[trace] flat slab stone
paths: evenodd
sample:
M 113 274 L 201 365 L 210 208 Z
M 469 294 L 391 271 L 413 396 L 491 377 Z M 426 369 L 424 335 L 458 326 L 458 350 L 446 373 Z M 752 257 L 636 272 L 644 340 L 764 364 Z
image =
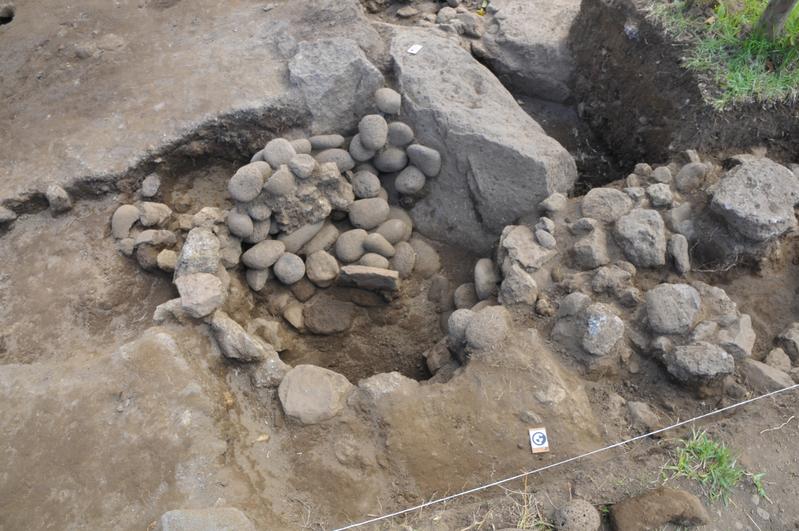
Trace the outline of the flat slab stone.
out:
M 393 270 L 357 265 L 348 265 L 341 268 L 341 273 L 339 277 L 339 284 L 346 286 L 351 286 L 368 290 L 391 291 L 395 291 L 399 289 L 399 273 Z

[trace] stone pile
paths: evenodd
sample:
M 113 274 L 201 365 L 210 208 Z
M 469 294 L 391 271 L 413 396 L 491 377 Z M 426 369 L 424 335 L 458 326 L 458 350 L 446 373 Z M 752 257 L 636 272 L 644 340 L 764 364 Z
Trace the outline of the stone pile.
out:
M 424 279 L 441 269 L 437 251 L 414 234 L 412 220 L 402 208 L 388 205 L 389 196 L 402 203 L 424 196 L 427 180 L 440 173 L 442 162 L 439 152 L 414 141 L 414 131 L 402 121 L 385 119 L 401 113 L 402 95 L 386 87 L 373 94 L 379 114 L 368 114 L 359 121 L 357 133 L 349 140 L 337 133 L 297 139 L 275 138 L 232 176 L 227 188 L 234 207 L 228 210 L 205 206 L 194 214 L 175 214 L 167 204 L 156 202 L 160 188 L 160 176 L 153 174 L 144 179 L 140 192 L 141 202 L 120 206 L 112 216 L 111 231 L 121 252 L 135 258 L 144 269 L 171 272 L 180 297 L 158 308 L 156 318 L 204 319 L 209 323 L 224 356 L 244 362 L 269 360 L 275 370 L 265 376 L 265 381 L 285 371 L 272 344 L 246 331 L 223 311 L 232 283 L 228 271 L 240 267 L 251 291 L 266 293 L 269 306 L 299 331 L 326 334 L 342 332 L 350 326 L 346 311 L 332 307 L 314 294 L 332 286 L 352 287 L 377 292 L 390 299 L 400 288 L 400 282 L 417 270 Z M 291 294 L 276 289 L 277 285 L 290 288 Z
M 450 343 L 455 353 L 463 349 L 465 324 L 480 305 L 493 304 L 525 308 L 543 317 L 555 316 L 552 338 L 592 368 L 610 367 L 619 359 L 628 359 L 632 350 L 659 360 L 675 380 L 698 389 L 718 382 L 735 372 L 736 364 L 755 381 L 762 382 L 763 363 L 751 359 L 755 338 L 750 316 L 741 312 L 723 290 L 700 282 L 680 282 L 692 269 L 691 245 L 701 251 L 703 234 L 709 231 L 734 234 L 752 256 L 763 257 L 768 244 L 797 226 L 792 206 L 797 202 L 798 178 L 790 170 L 767 159 L 742 158 L 742 162 L 722 175 L 711 165 L 700 161 L 694 152 L 686 152 L 689 163 L 654 167 L 641 163 L 621 185 L 591 189 L 584 197 L 572 200 L 555 193 L 539 204 L 538 216 L 503 229 L 494 259 L 486 258 L 477 261 L 474 282 L 455 289 L 454 305 L 457 309 L 448 322 Z M 635 286 L 638 270 L 667 268 L 675 278 L 643 292 Z M 771 357 L 789 369 L 777 352 Z M 556 312 L 552 299 L 559 299 Z M 783 381 L 791 380 L 785 371 Z

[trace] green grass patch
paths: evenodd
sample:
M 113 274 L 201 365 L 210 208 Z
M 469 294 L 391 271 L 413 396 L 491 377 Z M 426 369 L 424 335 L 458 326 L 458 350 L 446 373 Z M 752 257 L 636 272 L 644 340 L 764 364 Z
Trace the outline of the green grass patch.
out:
M 799 7 L 792 12 L 781 38 L 771 41 L 753 31 L 769 0 L 723 0 L 716 4 L 706 4 L 707 0 L 699 0 L 689 9 L 683 0 L 668 2 L 657 0 L 649 8 L 649 17 L 662 25 L 670 36 L 689 47 L 683 63 L 686 68 L 708 76 L 719 90 L 711 96 L 711 103 L 720 111 L 737 103 L 795 101 L 799 95 Z
M 665 479 L 685 478 L 698 482 L 707 496 L 712 501 L 722 500 L 725 506 L 733 489 L 745 476 L 751 479 L 754 489 L 760 497 L 767 498 L 763 478 L 764 474 L 750 474 L 738 464 L 732 452 L 725 444 L 712 440 L 705 431 L 692 433 L 691 437 L 681 440 L 672 460 L 665 465 L 661 471 Z

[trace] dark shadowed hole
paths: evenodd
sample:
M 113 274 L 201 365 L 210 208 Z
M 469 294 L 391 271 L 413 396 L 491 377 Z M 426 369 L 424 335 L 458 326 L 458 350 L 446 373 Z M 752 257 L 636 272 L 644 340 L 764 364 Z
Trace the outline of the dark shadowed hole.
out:
M 13 19 L 15 13 L 13 5 L 0 5 L 0 25 L 4 25 L 10 23 Z

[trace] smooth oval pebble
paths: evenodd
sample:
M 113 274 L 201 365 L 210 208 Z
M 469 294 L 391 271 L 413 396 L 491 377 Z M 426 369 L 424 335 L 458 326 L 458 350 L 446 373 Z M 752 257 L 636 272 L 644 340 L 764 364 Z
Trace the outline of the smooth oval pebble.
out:
M 342 135 L 336 134 L 331 134 L 327 135 L 320 135 L 312 136 L 309 140 L 313 149 L 313 150 L 320 151 L 340 147 L 345 143 L 345 139 Z
M 395 253 L 394 246 L 380 234 L 376 233 L 373 233 L 368 235 L 364 241 L 363 246 L 366 251 L 379 254 L 387 258 L 391 258 Z
M 374 253 L 366 253 L 359 259 L 358 264 L 364 266 L 377 268 L 384 269 L 388 269 L 390 264 L 388 259 L 378 254 Z
M 349 214 L 350 223 L 355 227 L 368 230 L 375 228 L 385 221 L 388 217 L 389 213 L 389 205 L 384 199 L 378 198 L 370 198 L 357 200 L 350 205 Z
M 377 197 L 378 194 L 381 188 L 381 182 L 377 176 L 367 171 L 359 171 L 353 176 L 351 184 L 356 198 L 363 199 Z
M 356 262 L 365 252 L 363 244 L 368 234 L 364 229 L 354 229 L 343 233 L 338 238 L 335 245 L 336 256 L 343 262 Z
M 385 87 L 378 89 L 375 93 L 375 101 L 378 108 L 381 112 L 392 115 L 400 114 L 401 104 L 402 99 L 400 94 L 396 91 L 390 88 Z
M 390 261 L 390 266 L 399 273 L 400 278 L 405 279 L 410 277 L 414 269 L 417 257 L 416 252 L 412 246 L 407 242 L 402 241 L 395 245 L 395 254 Z
M 285 252 L 285 244 L 277 240 L 266 240 L 257 244 L 245 252 L 241 258 L 242 263 L 249 268 L 256 269 L 265 269 L 273 265 Z
M 312 151 L 312 147 L 311 143 L 308 139 L 303 138 L 289 141 L 297 154 L 310 154 Z
M 406 241 L 410 238 L 412 231 L 412 227 L 403 220 L 394 218 L 384 221 L 376 230 L 376 232 L 384 237 L 390 244 L 394 245 L 401 241 Z
M 284 164 L 288 164 L 291 159 L 296 155 L 296 152 L 290 141 L 283 138 L 277 138 L 268 142 L 264 148 L 263 153 L 264 160 L 273 168 L 277 168 Z
M 358 126 L 359 132 L 360 142 L 365 149 L 375 151 L 385 146 L 387 141 L 388 125 L 385 119 L 381 115 L 375 114 L 364 116 L 360 121 Z
M 377 153 L 377 154 L 372 161 L 373 165 L 381 172 L 388 173 L 401 171 L 408 164 L 408 157 L 405 150 L 392 146 L 388 146 Z
M 360 162 L 364 162 L 373 158 L 377 151 L 368 149 L 361 144 L 360 134 L 356 134 L 350 142 L 348 150 L 354 160 Z
M 306 272 L 308 279 L 320 288 L 325 288 L 330 286 L 338 276 L 340 271 L 338 263 L 334 257 L 325 251 L 321 250 L 310 255 L 306 260 Z
M 326 163 L 333 162 L 341 172 L 352 170 L 355 166 L 355 161 L 349 153 L 345 150 L 337 148 L 328 149 L 317 154 L 316 159 L 320 165 Z
M 263 185 L 263 179 L 261 171 L 249 164 L 239 169 L 230 180 L 228 184 L 228 190 L 232 198 L 237 201 L 248 202 L 256 198 L 260 192 Z
M 388 127 L 388 143 L 393 146 L 403 148 L 411 143 L 414 138 L 414 133 L 411 127 L 402 122 L 391 122 Z
M 305 276 L 305 263 L 300 257 L 292 253 L 283 253 L 272 268 L 276 278 L 284 284 L 289 285 L 296 283 Z
M 412 195 L 416 194 L 424 188 L 426 181 L 424 173 L 414 166 L 408 166 L 399 174 L 395 180 L 395 188 L 400 194 Z
M 254 229 L 253 221 L 248 214 L 240 213 L 234 210 L 228 213 L 227 220 L 227 224 L 231 234 L 239 238 L 245 238 L 251 235 Z
M 441 167 L 441 158 L 440 154 L 437 150 L 418 144 L 412 144 L 406 148 L 408 157 L 413 165 L 417 167 L 428 177 L 433 177 L 439 174 Z
M 279 168 L 266 182 L 263 186 L 263 190 L 270 195 L 276 197 L 282 197 L 290 194 L 295 189 L 295 179 L 293 173 L 284 165 Z

